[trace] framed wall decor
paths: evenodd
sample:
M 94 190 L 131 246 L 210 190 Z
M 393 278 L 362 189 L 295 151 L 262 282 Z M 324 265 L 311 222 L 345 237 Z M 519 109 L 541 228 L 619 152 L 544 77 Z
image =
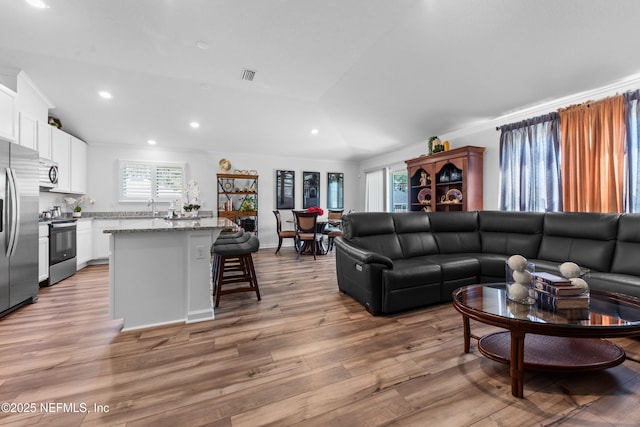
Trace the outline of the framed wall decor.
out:
M 294 209 L 295 205 L 295 171 L 285 170 L 276 170 L 276 209 L 280 210 L 283 209 Z
M 337 173 L 329 172 L 327 175 L 327 208 L 339 210 L 340 209 L 344 209 L 344 173 Z
M 303 209 L 307 209 L 313 206 L 320 206 L 320 172 L 311 172 L 303 171 Z

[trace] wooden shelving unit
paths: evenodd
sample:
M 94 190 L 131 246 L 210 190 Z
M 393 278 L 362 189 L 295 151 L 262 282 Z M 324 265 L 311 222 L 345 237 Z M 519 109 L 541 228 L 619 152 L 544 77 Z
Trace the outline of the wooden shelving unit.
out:
M 247 231 L 251 231 L 257 234 L 258 226 L 258 175 L 236 174 L 217 174 L 218 206 L 217 204 L 218 216 L 228 218 L 244 228 Z M 251 204 L 251 208 L 246 207 Z
M 407 160 L 409 182 L 408 201 L 408 210 L 413 211 L 454 211 L 483 210 L 483 154 L 486 147 L 466 146 L 455 149 L 413 159 Z

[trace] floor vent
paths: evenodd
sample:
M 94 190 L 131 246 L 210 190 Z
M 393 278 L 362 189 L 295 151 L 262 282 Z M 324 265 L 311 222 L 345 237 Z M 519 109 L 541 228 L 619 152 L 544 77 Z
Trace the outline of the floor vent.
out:
M 242 78 L 244 80 L 249 81 L 253 81 L 254 77 L 255 77 L 256 71 L 251 70 L 247 69 L 243 69 Z

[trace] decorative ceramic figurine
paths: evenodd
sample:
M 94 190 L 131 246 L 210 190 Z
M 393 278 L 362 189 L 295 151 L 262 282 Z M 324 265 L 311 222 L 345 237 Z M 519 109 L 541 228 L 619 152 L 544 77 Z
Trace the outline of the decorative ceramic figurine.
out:
M 571 284 L 576 286 L 580 286 L 583 290 L 583 292 L 587 292 L 589 289 L 589 287 L 587 283 L 584 279 L 577 277 L 572 277 L 574 278 L 570 278 Z
M 581 276 L 581 271 L 580 267 L 576 264 L 572 262 L 565 262 L 559 266 L 559 270 L 562 276 L 569 279 L 573 278 L 577 278 Z
M 420 182 L 420 186 L 424 187 L 430 185 L 430 183 L 428 179 L 428 175 L 425 171 L 421 171 Z
M 515 270 L 512 275 L 515 282 L 522 284 L 527 284 L 531 282 L 532 276 L 530 272 L 525 269 L 521 271 Z
M 515 271 L 523 271 L 526 269 L 527 265 L 527 259 L 524 257 L 520 255 L 514 255 L 509 258 L 507 262 L 510 268 Z
M 523 301 L 527 299 L 529 295 L 527 286 L 519 283 L 512 283 L 509 288 L 509 299 L 519 302 Z

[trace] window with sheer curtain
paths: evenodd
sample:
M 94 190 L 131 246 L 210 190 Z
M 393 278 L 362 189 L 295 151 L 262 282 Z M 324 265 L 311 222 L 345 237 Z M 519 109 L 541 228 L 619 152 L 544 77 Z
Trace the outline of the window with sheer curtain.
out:
M 385 211 L 386 190 L 385 181 L 386 169 L 379 169 L 376 170 L 365 172 L 365 208 L 367 212 L 381 212 Z
M 639 106 L 640 90 L 561 109 L 556 113 L 501 127 L 500 148 L 500 209 L 507 210 L 597 212 L 640 212 L 640 110 Z
M 500 146 L 500 209 L 511 211 L 562 211 L 562 190 L 559 154 L 560 147 L 559 134 L 559 117 L 556 112 L 546 115 L 501 127 Z
M 625 157 L 626 163 L 624 205 L 625 212 L 629 212 L 640 213 L 640 129 L 639 125 L 640 119 L 640 109 L 638 105 L 640 97 L 640 89 L 626 94 L 624 96 L 626 107 L 626 126 L 627 128 L 625 150 Z

